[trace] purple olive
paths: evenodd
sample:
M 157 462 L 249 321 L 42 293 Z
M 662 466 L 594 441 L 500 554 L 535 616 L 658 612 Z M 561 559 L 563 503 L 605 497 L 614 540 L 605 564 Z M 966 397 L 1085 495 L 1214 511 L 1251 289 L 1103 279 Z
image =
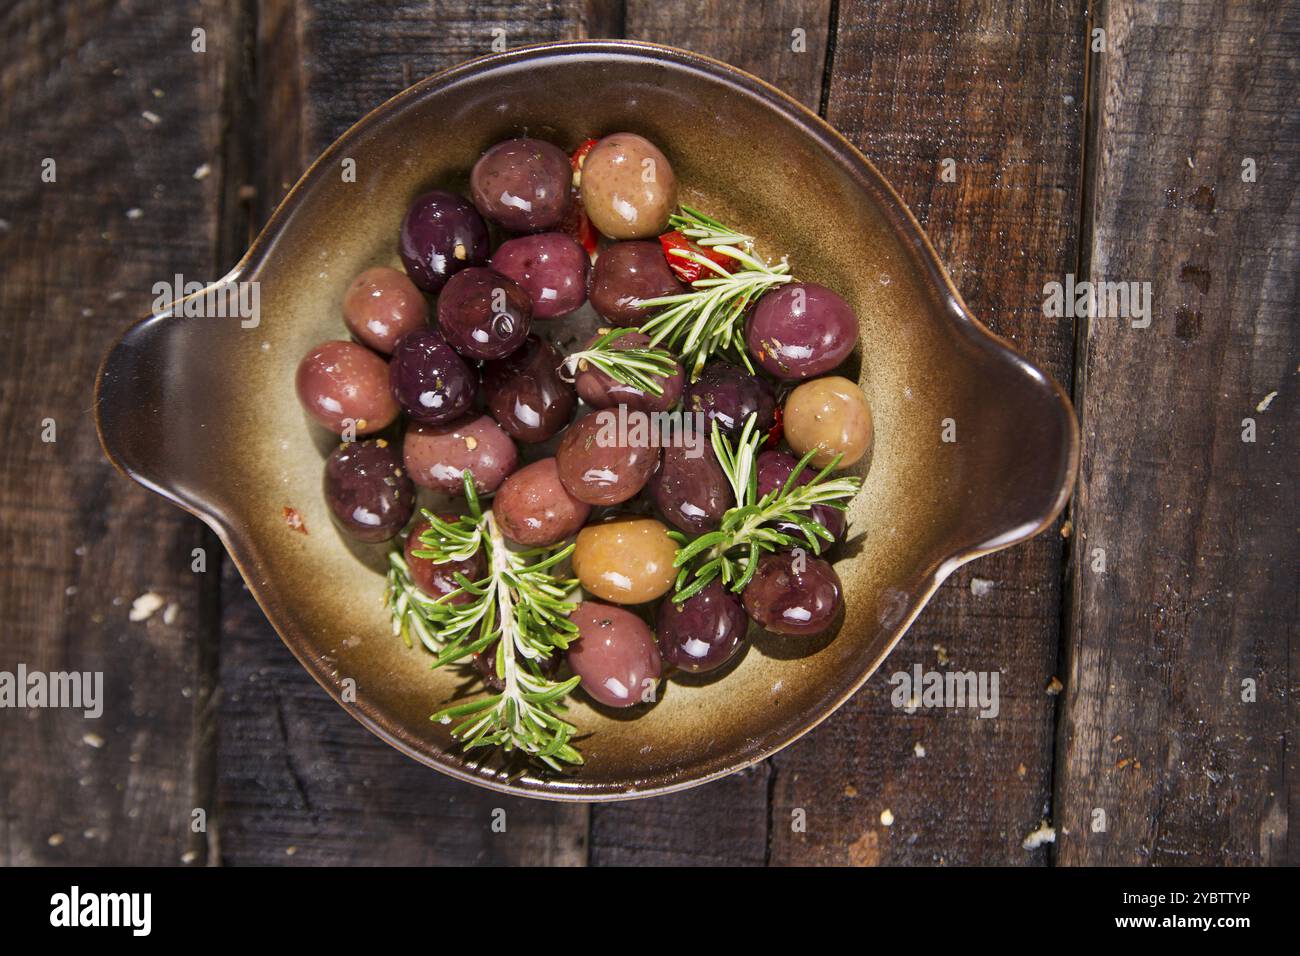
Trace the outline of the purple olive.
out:
M 838 294 L 823 286 L 810 283 L 791 283 L 763 296 L 749 317 L 746 329 L 746 344 L 761 367 L 777 378 L 789 381 L 805 380 L 831 371 L 847 358 L 857 341 L 859 326 L 852 308 Z
M 528 294 L 513 280 L 489 268 L 475 267 L 460 271 L 448 281 L 439 297 L 437 305 L 438 324 L 448 343 L 463 356 L 481 360 L 499 359 L 511 354 L 523 344 L 531 327 L 532 307 Z
M 485 217 L 514 232 L 535 232 L 556 227 L 564 218 L 570 205 L 572 170 L 567 153 L 552 144 L 531 138 L 519 138 L 501 142 L 490 148 L 476 163 L 471 174 L 471 190 L 476 207 Z
M 775 423 L 776 398 L 773 388 L 766 380 L 736 365 L 723 362 L 713 362 L 705 365 L 699 378 L 687 388 L 684 406 L 687 412 L 702 412 L 710 423 L 714 423 L 733 439 L 739 436 L 750 414 L 757 414 L 756 431 L 765 432 L 771 429 Z
M 538 460 L 514 472 L 502 483 L 493 501 L 493 512 L 502 535 L 510 540 L 529 548 L 553 545 L 582 530 L 591 512 L 591 506 L 570 495 L 560 480 L 556 459 L 552 457 Z
M 311 417 L 321 425 L 337 434 L 343 434 L 351 427 L 358 436 L 368 434 L 384 429 L 396 419 L 401 410 L 388 388 L 391 367 L 382 358 L 360 344 L 341 341 L 330 341 L 316 346 L 301 360 L 296 373 L 295 386 L 300 402 Z
M 438 293 L 450 277 L 464 267 L 485 265 L 490 253 L 489 237 L 486 225 L 476 209 L 464 198 L 449 192 L 437 190 L 427 193 L 417 198 L 408 211 L 400 230 L 399 252 L 408 274 L 418 287 L 429 293 Z
M 343 529 L 358 540 L 372 543 L 388 540 L 400 532 L 414 512 L 416 500 L 414 484 L 403 470 L 400 454 L 386 441 L 382 439 L 342 445 L 331 453 L 326 462 L 323 481 L 326 502 Z
M 412 580 L 421 591 L 436 599 L 459 589 L 460 585 L 455 576 L 458 572 L 472 582 L 477 582 L 486 577 L 487 569 L 486 561 L 482 549 L 466 560 L 435 563 L 432 559 L 415 556 L 414 551 L 426 550 L 427 546 L 420 541 L 420 536 L 431 527 L 428 520 L 422 518 L 410 531 L 404 544 L 404 554 Z M 447 599 L 447 604 L 462 605 L 473 602 L 473 595 L 463 592 Z M 442 514 L 442 520 L 450 522 L 456 520 L 456 515 Z
M 471 407 L 478 384 L 477 375 L 449 345 L 441 333 L 433 329 L 419 329 L 402 337 L 395 347 L 389 367 L 389 378 L 392 395 L 411 418 L 418 422 L 435 425 L 454 420 L 465 414 Z
M 491 267 L 519 284 L 531 298 L 533 319 L 543 320 L 566 314 L 582 306 L 586 299 L 586 286 L 590 260 L 585 250 L 570 236 L 557 232 L 550 232 L 516 238 L 503 243 L 491 259 Z
M 468 471 L 473 477 L 476 492 L 480 495 L 493 493 L 518 465 L 518 451 L 508 435 L 487 415 L 471 413 L 460 420 L 440 425 L 409 424 L 404 441 L 404 459 L 410 478 L 418 484 L 453 496 L 464 494 L 463 474 Z
M 765 451 L 758 456 L 756 464 L 756 494 L 759 499 L 771 491 L 782 487 L 799 461 L 792 456 L 781 451 Z M 836 542 L 842 541 L 846 530 L 845 512 L 827 505 L 815 505 L 805 514 L 831 532 Z M 775 527 L 792 536 L 801 544 L 806 544 L 806 539 L 802 531 L 791 522 L 779 522 Z M 807 484 L 820 470 L 810 465 L 801 472 L 797 485 Z M 819 539 L 823 551 L 832 543 Z
M 776 634 L 801 636 L 821 633 L 831 626 L 842 604 L 842 585 L 835 571 L 829 563 L 802 550 L 773 552 L 762 557 L 755 574 L 743 591 L 743 607 L 751 618 L 768 630 Z
M 740 599 L 716 578 L 698 593 L 678 604 L 666 598 L 660 605 L 657 620 L 657 641 L 664 661 L 685 671 L 699 673 L 711 671 L 728 662 L 740 649 L 745 639 L 749 621 Z
M 691 429 L 683 434 L 691 440 L 663 447 L 659 466 L 647 486 L 651 498 L 665 519 L 678 529 L 689 534 L 701 534 L 718 528 L 725 512 L 735 504 L 733 491 L 706 436 Z
M 581 679 L 581 687 L 597 701 L 608 706 L 622 708 L 653 700 L 662 668 L 660 654 L 650 629 L 638 616 L 624 609 L 592 601 L 584 601 L 574 610 L 568 619 L 578 627 L 578 639 L 569 646 L 567 656 L 571 668 Z
M 632 410 L 647 412 L 667 411 L 675 406 L 681 397 L 685 384 L 685 371 L 678 362 L 674 374 L 656 379 L 662 391 L 658 396 L 636 387 L 618 382 L 603 371 L 584 363 L 576 374 L 575 383 L 579 396 L 592 408 L 608 408 L 623 404 Z M 609 347 L 616 350 L 646 347 L 650 341 L 649 336 L 636 332 L 628 332 L 611 341 Z M 599 332 L 588 340 L 584 348 L 588 347 L 603 335 Z
M 610 323 L 620 326 L 638 326 L 657 310 L 636 305 L 638 301 L 679 294 L 688 291 L 668 266 L 662 247 L 657 241 L 627 241 L 612 244 L 600 253 L 591 272 L 589 295 L 593 308 Z
M 659 448 L 649 442 L 641 443 L 632 433 L 619 434 L 615 414 L 608 409 L 583 416 L 565 431 L 556 455 L 559 478 L 568 492 L 579 500 L 592 505 L 617 505 L 632 498 L 645 486 L 658 461 Z
M 551 438 L 570 422 L 576 402 L 573 386 L 561 377 L 558 370 L 563 359 L 552 345 L 534 336 L 529 336 L 522 347 L 506 358 L 484 363 L 482 372 L 484 393 L 488 410 L 511 438 L 527 443 L 541 443 Z

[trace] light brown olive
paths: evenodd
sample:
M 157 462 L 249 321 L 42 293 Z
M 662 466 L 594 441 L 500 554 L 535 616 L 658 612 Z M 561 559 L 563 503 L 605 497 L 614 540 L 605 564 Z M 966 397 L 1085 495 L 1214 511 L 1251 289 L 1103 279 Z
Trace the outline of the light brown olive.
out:
M 666 157 L 655 145 L 639 135 L 628 133 L 615 133 L 603 138 L 589 152 L 582 166 L 581 195 L 584 207 L 594 226 L 605 235 L 615 239 L 633 239 L 653 237 L 664 231 L 676 203 L 677 185 L 674 173 Z
M 388 362 L 363 346 L 353 342 L 329 341 L 314 347 L 300 362 L 296 375 L 296 390 L 303 407 L 318 423 L 337 434 L 344 434 L 352 425 L 357 435 L 366 435 L 384 429 L 397 418 L 400 409 L 390 390 Z
M 398 270 L 385 266 L 377 266 L 361 272 L 349 286 L 344 297 L 342 310 L 345 323 L 354 336 L 362 343 L 384 354 L 391 354 L 397 340 L 407 332 L 426 326 L 429 320 L 429 307 L 423 296 L 410 278 Z
M 627 517 L 588 526 L 579 532 L 572 558 L 574 573 L 585 590 L 603 599 L 621 604 L 637 604 L 653 600 L 665 594 L 673 584 L 676 574 L 673 564 L 678 548 L 664 524 L 652 518 Z
M 591 601 L 580 603 L 568 619 L 578 627 L 578 639 L 568 646 L 567 658 L 571 668 L 581 679 L 581 687 L 595 700 L 608 706 L 621 708 L 654 701 L 656 688 L 662 671 L 661 657 L 650 628 L 636 615 L 624 609 Z
M 818 449 L 810 462 L 818 468 L 827 466 L 837 453 L 842 455 L 838 468 L 849 467 L 870 453 L 873 442 L 873 421 L 869 405 L 861 389 L 853 382 L 842 377 L 833 376 L 807 381 L 793 390 L 787 400 L 784 411 L 784 436 L 796 454 L 802 455 L 813 449 Z
M 502 534 L 512 541 L 530 547 L 539 547 L 554 544 L 579 531 L 590 514 L 591 506 L 569 495 L 560 480 L 556 460 L 552 457 L 539 460 L 510 475 L 500 487 L 493 502 L 493 512 Z
M 517 466 L 518 452 L 512 440 L 489 415 L 472 413 L 443 425 L 429 425 L 413 422 L 408 424 L 403 445 L 404 460 L 409 477 L 419 485 L 452 495 L 464 495 L 463 472 L 467 470 L 472 474 L 476 492 L 481 495 L 494 492 Z

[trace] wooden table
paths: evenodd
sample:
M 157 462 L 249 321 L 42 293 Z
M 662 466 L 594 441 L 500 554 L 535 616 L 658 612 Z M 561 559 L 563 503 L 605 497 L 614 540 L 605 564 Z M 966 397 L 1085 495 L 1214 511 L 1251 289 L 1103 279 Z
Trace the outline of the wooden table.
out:
M 0 711 L 0 863 L 202 863 L 1271 864 L 1300 861 L 1287 827 L 1297 803 L 1296 373 L 1300 4 L 1220 1 L 877 0 L 444 2 L 15 0 L 0 16 L 0 420 L 4 441 L 0 669 L 103 670 L 112 713 L 93 723 L 70 711 Z M 506 44 L 607 35 L 653 40 L 707 53 L 764 76 L 824 115 L 882 169 L 922 221 L 975 314 L 1073 391 L 1085 434 L 1081 482 L 1066 517 L 1032 543 L 967 565 L 939 590 L 889 664 L 1000 672 L 1001 715 L 895 709 L 881 675 L 816 731 L 760 766 L 703 788 L 649 801 L 587 807 L 508 799 L 443 778 L 381 744 L 326 698 L 271 631 L 210 531 L 114 473 L 99 451 L 89 406 L 97 360 L 129 321 L 148 312 L 155 281 L 223 274 L 307 163 L 357 118 L 423 75 Z M 1067 276 L 1152 283 L 1151 325 L 1045 317 L 1044 284 Z M 127 620 L 133 598 L 154 591 L 168 606 L 142 623 Z M 1021 845 L 1045 820 L 1056 842 Z M 495 807 L 507 809 L 507 832 L 490 827 Z M 211 556 L 203 573 L 192 571 L 193 548 Z

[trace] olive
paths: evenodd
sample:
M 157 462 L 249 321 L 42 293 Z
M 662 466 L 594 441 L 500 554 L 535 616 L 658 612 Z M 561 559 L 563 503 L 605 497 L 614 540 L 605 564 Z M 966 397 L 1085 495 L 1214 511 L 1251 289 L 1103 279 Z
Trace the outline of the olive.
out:
M 480 266 L 486 263 L 490 253 L 489 234 L 485 223 L 475 208 L 461 196 L 446 191 L 436 190 L 418 197 L 411 206 L 401 226 L 399 252 L 409 276 L 421 290 L 433 294 L 438 293 L 453 274 L 467 266 Z
M 581 679 L 581 687 L 598 703 L 621 708 L 654 701 L 662 668 L 660 655 L 651 630 L 640 618 L 625 609 L 592 601 L 584 601 L 572 612 L 568 619 L 578 627 L 578 638 L 567 649 L 568 664 Z
M 715 424 L 732 439 L 738 437 L 750 415 L 757 414 L 755 429 L 759 432 L 768 432 L 775 424 L 776 397 L 772 386 L 764 379 L 752 374 L 739 366 L 724 362 L 713 362 L 704 366 L 699 378 L 688 387 L 684 403 L 685 410 L 692 413 L 703 413 L 710 424 Z
M 443 425 L 409 424 L 404 441 L 404 459 L 410 478 L 419 485 L 452 495 L 464 495 L 463 473 L 468 470 L 473 477 L 476 492 L 480 495 L 493 493 L 517 466 L 518 454 L 514 443 L 491 417 L 475 412 Z
M 782 488 L 798 463 L 796 459 L 786 453 L 777 451 L 764 451 L 758 456 L 756 464 L 756 495 L 759 500 L 772 490 Z M 811 518 L 831 532 L 836 542 L 843 539 L 846 529 L 846 519 L 843 511 L 828 505 L 815 505 L 803 515 Z M 807 539 L 797 525 L 790 522 L 778 522 L 774 525 L 778 530 L 791 535 L 799 542 L 806 544 Z M 807 465 L 796 480 L 797 485 L 807 484 L 820 470 Z M 819 538 L 821 550 L 834 543 Z
M 830 464 L 836 454 L 842 455 L 837 467 L 844 468 L 851 466 L 870 453 L 873 443 L 873 420 L 869 405 L 862 391 L 854 382 L 836 375 L 806 382 L 795 388 L 787 398 L 783 419 L 785 440 L 800 456 L 813 449 L 817 449 L 811 461 L 818 469 Z
M 639 326 L 659 309 L 638 305 L 640 301 L 681 294 L 688 291 L 671 270 L 659 243 L 654 241 L 628 241 L 614 243 L 601 251 L 591 271 L 588 295 L 594 309 L 609 322 L 618 326 Z
M 476 163 L 471 174 L 471 191 L 475 205 L 485 217 L 514 232 L 535 232 L 555 227 L 563 220 L 569 208 L 572 171 L 567 153 L 552 144 L 531 138 L 517 138 L 498 143 L 485 152 Z
M 701 534 L 718 528 L 725 512 L 735 505 L 734 493 L 706 437 L 691 430 L 686 435 L 692 440 L 663 447 L 659 465 L 647 486 L 650 497 L 666 520 L 678 529 L 689 534 Z
M 562 358 L 552 345 L 534 336 L 529 336 L 523 346 L 506 358 L 484 363 L 482 374 L 483 389 L 488 409 L 507 434 L 519 441 L 527 443 L 541 443 L 554 436 L 570 421 L 576 402 L 574 387 L 559 375 Z
M 510 239 L 502 244 L 492 258 L 491 265 L 494 270 L 514 280 L 531 298 L 533 319 L 543 320 L 566 314 L 581 307 L 586 300 L 586 290 L 590 259 L 586 251 L 571 237 L 558 231 Z
M 413 420 L 427 424 L 442 424 L 464 415 L 472 405 L 478 385 L 478 376 L 449 345 L 441 333 L 430 327 L 407 333 L 396 345 L 389 369 L 390 393 Z
M 561 483 L 555 458 L 544 458 L 523 467 L 506 478 L 493 500 L 493 514 L 503 536 L 526 547 L 540 547 L 554 544 L 578 532 L 586 522 L 591 510 L 591 506 L 571 496 Z
M 361 272 L 349 286 L 343 299 L 343 314 L 345 323 L 354 336 L 364 344 L 384 354 L 391 354 L 398 339 L 408 332 L 426 327 L 429 320 L 429 307 L 422 294 L 409 277 L 397 270 L 386 266 L 377 266 Z
M 676 206 L 677 184 L 671 165 L 659 149 L 643 137 L 630 133 L 615 133 L 601 139 L 588 153 L 582 167 L 581 197 L 588 216 L 599 231 L 613 239 L 635 239 L 656 236 L 666 228 L 669 216 Z
M 473 267 L 460 271 L 447 282 L 439 297 L 437 305 L 438 324 L 448 343 L 461 355 L 475 359 L 486 360 L 503 358 L 516 350 L 527 338 L 531 324 L 532 308 L 528 294 L 513 280 L 489 268 Z
M 301 360 L 296 373 L 296 390 L 303 407 L 316 422 L 339 435 L 351 429 L 358 435 L 365 435 L 384 429 L 396 419 L 401 410 L 389 389 L 389 368 L 384 359 L 358 343 L 331 340 L 316 346 Z
M 749 621 L 740 599 L 716 578 L 703 589 L 679 604 L 667 599 L 660 603 L 657 619 L 657 639 L 663 661 L 680 669 L 693 673 L 704 673 L 717 669 L 734 657 L 745 641 Z
M 856 316 L 846 301 L 826 286 L 809 283 L 792 283 L 764 295 L 750 315 L 746 329 L 746 346 L 762 368 L 779 379 L 797 381 L 824 374 L 842 363 L 856 344 L 859 328 Z
M 842 603 L 842 585 L 830 563 L 801 550 L 776 552 L 762 556 L 753 577 L 744 590 L 742 598 L 744 608 L 751 618 L 771 632 L 786 635 L 811 635 L 823 632 L 833 623 Z
M 600 409 L 623 405 L 633 410 L 647 412 L 667 411 L 675 406 L 681 397 L 685 384 L 685 373 L 680 363 L 675 363 L 675 371 L 671 376 L 655 377 L 662 393 L 656 395 L 634 386 L 620 383 L 603 371 L 582 361 L 575 377 L 575 383 L 579 396 L 590 406 Z M 647 347 L 650 340 L 649 336 L 636 332 L 627 332 L 612 340 L 608 347 L 615 350 Z M 588 348 L 605 333 L 599 332 L 588 340 L 584 348 Z
M 412 580 L 419 589 L 429 596 L 438 599 L 462 587 L 454 576 L 458 573 L 473 583 L 482 580 L 487 576 L 486 560 L 481 549 L 468 559 L 436 563 L 432 559 L 415 556 L 414 551 L 426 550 L 428 546 L 420 541 L 420 536 L 430 528 L 430 521 L 422 518 L 408 533 L 404 547 L 404 555 Z M 472 603 L 474 597 L 465 591 L 447 599 L 446 603 L 456 605 Z M 454 521 L 457 516 L 443 514 L 442 519 L 449 522 Z
M 652 518 L 626 517 L 587 526 L 579 532 L 572 558 L 574 573 L 585 590 L 602 599 L 622 604 L 637 604 L 653 600 L 665 594 L 673 584 L 677 571 L 673 564 L 678 548 L 663 524 Z
M 566 430 L 556 454 L 559 476 L 564 486 L 575 498 L 593 505 L 608 505 L 619 504 L 632 498 L 645 486 L 658 461 L 659 449 L 648 442 L 643 444 L 632 440 L 633 436 L 619 433 L 616 415 L 608 409 L 582 417 Z
M 358 540 L 372 543 L 388 540 L 400 532 L 415 511 L 415 486 L 402 469 L 402 461 L 396 449 L 383 439 L 340 445 L 326 460 L 323 482 L 325 501 L 343 529 Z

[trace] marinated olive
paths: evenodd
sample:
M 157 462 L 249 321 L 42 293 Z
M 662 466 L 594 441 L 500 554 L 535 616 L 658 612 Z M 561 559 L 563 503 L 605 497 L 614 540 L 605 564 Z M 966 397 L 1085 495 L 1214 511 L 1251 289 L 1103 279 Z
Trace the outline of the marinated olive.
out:
M 663 661 L 690 673 L 703 673 L 714 670 L 731 660 L 740 649 L 745 639 L 749 622 L 740 598 L 716 579 L 699 592 L 679 604 L 667 599 L 660 604 L 657 620 L 657 639 Z
M 758 456 L 756 464 L 756 495 L 760 499 L 772 490 L 782 488 L 798 463 L 796 459 L 786 453 L 777 451 L 765 451 Z M 831 532 L 836 542 L 842 540 L 846 529 L 846 519 L 843 511 L 827 505 L 815 505 L 805 514 Z M 799 528 L 791 522 L 778 522 L 775 526 L 781 531 L 791 535 L 799 542 L 806 545 L 807 539 Z M 819 470 L 808 465 L 796 480 L 797 485 L 808 484 Z M 833 543 L 820 538 L 822 551 Z
M 574 387 L 562 378 L 558 371 L 562 358 L 550 344 L 534 336 L 529 336 L 522 347 L 506 358 L 485 363 L 483 367 L 483 388 L 488 409 L 496 420 L 511 437 L 526 443 L 544 442 L 559 432 L 570 421 L 576 402 Z
M 448 344 L 442 334 L 434 329 L 426 328 L 409 333 L 397 342 L 389 368 L 390 393 L 413 420 L 427 424 L 442 424 L 464 415 L 471 407 L 478 384 L 478 376 Z
M 455 576 L 458 572 L 472 582 L 478 582 L 487 576 L 486 560 L 481 549 L 468 559 L 435 564 L 432 559 L 416 556 L 415 551 L 425 550 L 427 546 L 420 541 L 420 536 L 431 527 L 428 520 L 422 518 L 410 531 L 405 542 L 404 555 L 413 581 L 420 590 L 437 600 L 461 587 Z M 447 604 L 462 605 L 472 602 L 474 596 L 463 592 L 447 599 Z M 441 515 L 444 521 L 456 520 L 454 515 Z
M 702 412 L 710 423 L 715 424 L 733 439 L 739 436 L 750 414 L 757 414 L 755 429 L 761 432 L 769 431 L 775 423 L 776 398 L 773 388 L 766 380 L 730 363 L 713 361 L 704 367 L 699 378 L 687 388 L 684 406 L 688 412 Z
M 566 153 L 552 144 L 531 138 L 518 138 L 495 144 L 476 162 L 471 174 L 471 190 L 475 205 L 485 217 L 514 232 L 535 232 L 556 227 L 564 218 L 569 206 L 572 170 Z
M 326 502 L 344 530 L 357 539 L 370 543 L 388 540 L 401 531 L 414 512 L 416 500 L 414 484 L 402 469 L 402 461 L 397 451 L 386 440 L 379 440 L 345 444 L 334 450 L 326 461 L 323 483 Z
M 300 362 L 296 375 L 296 390 L 303 407 L 316 422 L 339 435 L 353 428 L 358 436 L 382 430 L 395 420 L 400 410 L 389 388 L 389 368 L 383 358 L 361 345 L 352 342 L 330 341 L 313 348 Z
M 558 231 L 510 239 L 503 243 L 491 259 L 491 268 L 516 282 L 531 298 L 533 319 L 543 320 L 562 315 L 581 307 L 586 300 L 586 289 L 590 260 L 585 250 L 571 237 Z
M 568 664 L 580 678 L 582 688 L 599 703 L 620 708 L 654 701 L 662 667 L 659 651 L 649 627 L 636 615 L 624 609 L 592 601 L 584 601 L 572 613 L 568 619 L 578 627 L 578 639 L 569 645 L 567 652 Z
M 842 603 L 842 588 L 839 578 L 829 563 L 806 552 L 782 551 L 762 556 L 753 578 L 743 591 L 743 607 L 750 617 L 771 632 L 786 635 L 811 635 L 821 633 L 833 623 Z
M 642 444 L 633 442 L 628 434 L 619 434 L 616 415 L 608 409 L 582 417 L 565 431 L 556 455 L 559 475 L 564 487 L 576 498 L 594 506 L 619 504 L 632 498 L 645 486 L 658 461 L 659 449 L 648 443 Z
M 408 332 L 426 327 L 429 319 L 429 307 L 422 294 L 408 276 L 391 267 L 377 266 L 364 271 L 355 278 L 346 291 L 343 302 L 343 315 L 345 323 L 354 336 L 365 345 L 385 354 L 391 354 L 398 339 Z
M 618 382 L 606 373 L 586 363 L 581 363 L 574 379 L 578 394 L 591 407 L 602 409 L 625 404 L 630 410 L 652 413 L 666 411 L 674 407 L 681 398 L 685 384 L 685 373 L 680 363 L 675 363 L 676 369 L 671 376 L 655 377 L 662 393 L 656 395 L 636 387 Z M 647 347 L 650 340 L 649 336 L 636 332 L 628 332 L 611 341 L 609 347 L 616 350 Z M 584 348 L 588 347 L 603 335 L 599 332 L 588 340 Z
M 404 460 L 411 479 L 422 486 L 453 495 L 464 495 L 463 474 L 467 469 L 473 477 L 476 492 L 481 495 L 493 493 L 517 466 L 518 454 L 514 443 L 493 419 L 486 415 L 472 413 L 453 422 L 441 425 L 409 424 L 404 441 Z
M 531 324 L 532 308 L 528 294 L 513 280 L 489 268 L 474 267 L 460 271 L 447 282 L 437 302 L 438 324 L 448 343 L 460 354 L 475 359 L 500 359 L 514 352 L 527 338 Z
M 669 266 L 659 242 L 651 241 L 616 242 L 601 251 L 591 271 L 589 297 L 593 308 L 610 323 L 619 326 L 639 326 L 657 309 L 637 305 L 639 301 L 684 293 L 688 289 L 677 278 Z
M 689 534 L 701 534 L 718 528 L 724 513 L 735 504 L 733 491 L 707 439 L 691 431 L 687 433 L 692 441 L 667 446 L 662 451 L 660 463 L 648 485 L 650 497 L 666 520 L 678 529 Z
M 846 468 L 868 455 L 873 445 L 873 419 L 866 397 L 856 384 L 842 377 L 832 376 L 807 382 L 794 389 L 787 399 L 784 415 L 784 434 L 788 443 L 800 456 L 812 449 L 818 449 L 811 462 L 819 468 L 829 465 L 837 453 L 843 455 L 837 467 Z
M 485 265 L 490 253 L 489 237 L 486 225 L 476 209 L 464 198 L 446 191 L 432 191 L 417 198 L 410 208 L 402 224 L 399 243 L 399 252 L 408 274 L 418 287 L 431 294 L 439 292 L 450 277 L 464 267 Z
M 638 604 L 660 597 L 670 589 L 676 576 L 673 564 L 678 548 L 663 524 L 655 519 L 627 517 L 588 526 L 579 531 L 572 559 L 574 573 L 585 590 L 603 599 L 621 604 Z
M 842 363 L 852 350 L 858 338 L 858 321 L 851 307 L 838 294 L 823 286 L 810 283 L 793 283 L 762 296 L 747 322 L 746 337 L 748 348 L 761 367 L 779 379 L 794 381 L 808 379 L 825 373 Z
M 511 474 L 499 488 L 493 502 L 493 513 L 502 535 L 514 542 L 530 547 L 540 547 L 554 544 L 578 532 L 586 522 L 591 510 L 591 506 L 571 496 L 561 483 L 555 458 L 544 458 L 528 465 Z
M 671 165 L 659 149 L 643 137 L 630 133 L 615 133 L 600 140 L 588 153 L 582 167 L 581 197 L 588 216 L 599 231 L 614 239 L 635 239 L 656 236 L 666 228 L 669 215 L 676 206 L 677 184 Z

